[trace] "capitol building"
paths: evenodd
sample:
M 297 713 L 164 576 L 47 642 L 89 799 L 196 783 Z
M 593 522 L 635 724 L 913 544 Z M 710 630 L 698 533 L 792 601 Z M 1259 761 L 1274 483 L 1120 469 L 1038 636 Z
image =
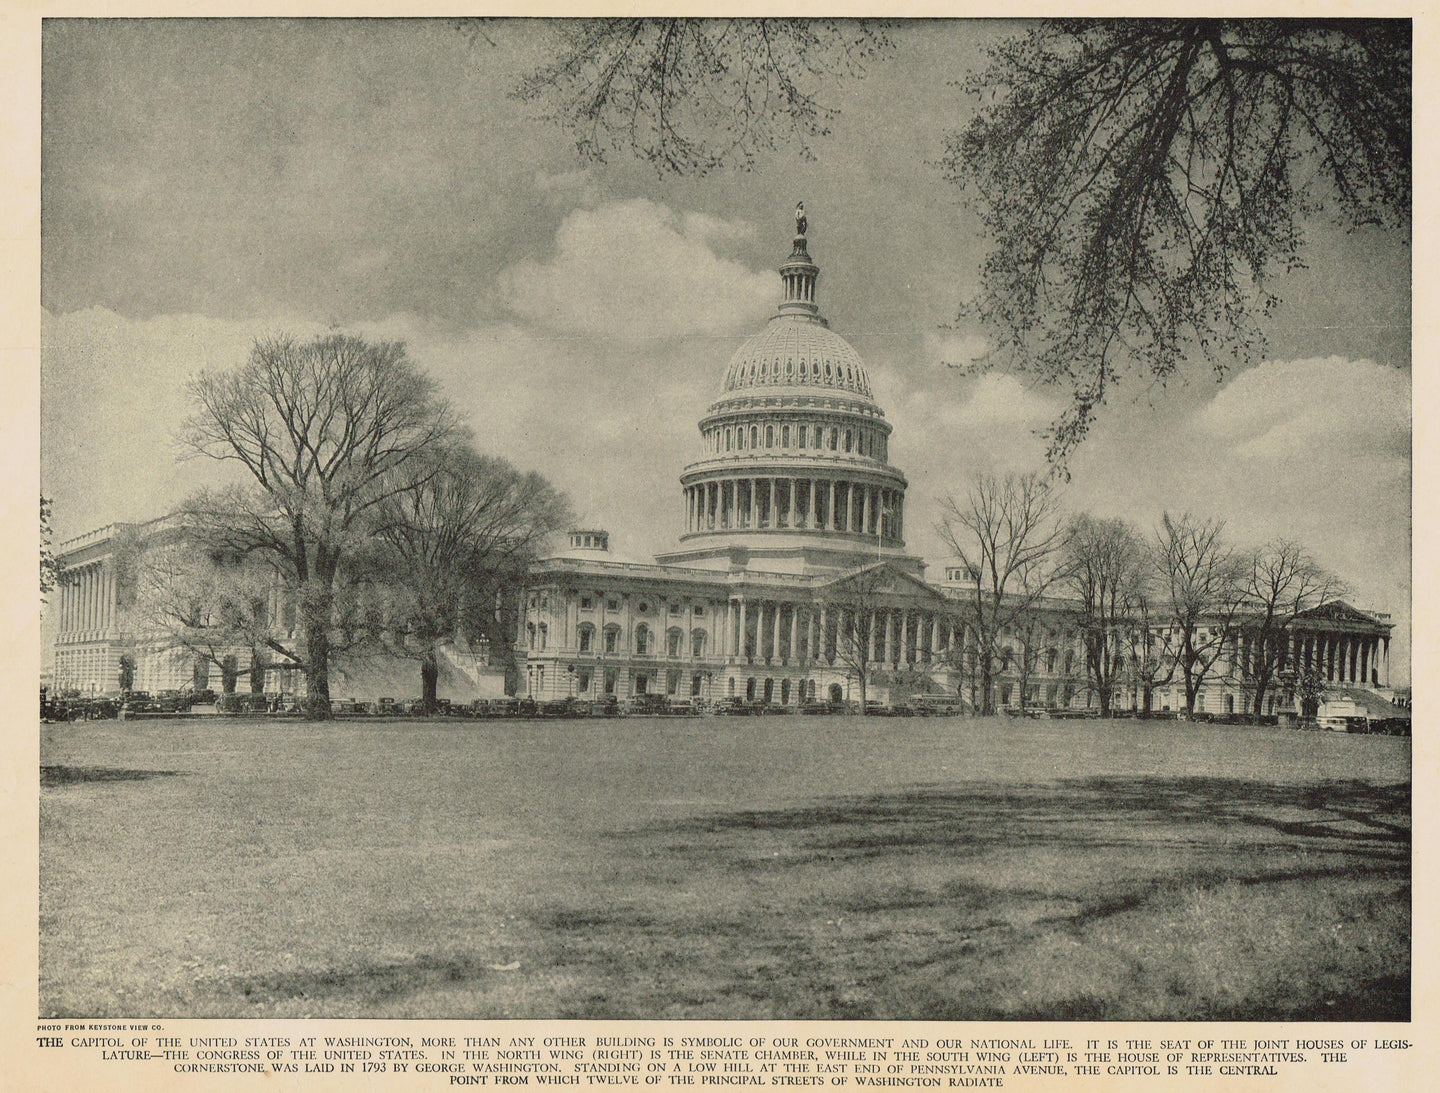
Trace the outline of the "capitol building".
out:
M 700 453 L 680 476 L 683 528 L 677 547 L 645 565 L 614 558 L 605 529 L 576 529 L 564 550 L 534 566 L 522 598 L 516 653 L 524 693 L 536 699 L 632 700 L 646 695 L 710 702 L 732 699 L 783 705 L 859 699 L 886 702 L 931 690 L 970 704 L 965 593 L 967 572 L 946 566 L 939 581 L 927 580 L 925 561 L 905 551 L 906 477 L 888 460 L 891 426 L 875 398 L 860 354 L 830 327 L 819 306 L 819 269 L 809 253 L 803 215 L 797 212 L 797 233 L 780 273 L 782 292 L 776 315 L 736 351 L 724 370 L 720 393 L 699 421 Z M 995 705 L 1064 708 L 1093 705 L 1073 606 L 1058 598 L 1042 602 L 1025 651 L 1018 634 L 1002 651 Z M 1387 685 L 1389 621 L 1337 602 L 1325 605 L 1290 628 L 1296 660 L 1331 684 Z M 1197 698 L 1200 711 L 1232 714 L 1250 709 L 1244 681 L 1247 649 L 1241 636 Z M 1155 709 L 1182 709 L 1183 689 L 1167 685 L 1151 697 Z M 1115 709 L 1135 708 L 1142 699 L 1134 689 L 1113 695 Z M 1022 696 L 1018 663 L 1027 657 Z M 1270 696 L 1271 714 L 1283 699 Z
M 797 233 L 780 273 L 782 291 L 775 316 L 737 349 L 720 375 L 719 396 L 700 416 L 697 457 L 680 474 L 676 547 L 646 563 L 619 558 L 604 527 L 573 529 L 563 549 L 535 564 L 498 641 L 477 649 L 460 634 L 441 648 L 440 695 L 460 703 L 513 691 L 535 699 L 633 702 L 652 696 L 703 705 L 732 700 L 790 707 L 809 701 L 900 701 L 928 691 L 968 708 L 986 705 L 976 691 L 978 646 L 970 624 L 975 580 L 962 566 L 948 565 L 929 578 L 925 561 L 906 551 L 907 477 L 889 461 L 891 430 L 857 350 L 831 329 L 819 306 L 820 271 L 809 253 L 805 219 L 797 212 Z M 146 524 L 106 526 L 61 544 L 52 685 L 62 694 L 214 687 L 203 659 L 172 642 L 148 640 L 125 605 L 134 601 L 135 565 L 178 530 L 164 517 Z M 1020 634 L 1001 634 L 992 661 L 993 707 L 1067 710 L 1099 705 L 1088 675 L 1076 604 L 1051 596 L 1032 609 Z M 1333 701 L 1368 702 L 1369 688 L 1387 688 L 1390 621 L 1335 600 L 1300 616 L 1287 629 L 1292 665 L 1317 674 Z M 1242 619 L 1226 628 L 1225 649 L 1197 697 L 1197 710 L 1211 715 L 1252 711 L 1253 638 Z M 415 672 L 382 651 L 361 661 L 338 658 L 332 666 L 332 695 L 366 702 L 413 692 Z M 257 662 L 251 649 L 227 650 L 228 679 L 245 674 L 254 690 L 303 694 L 302 673 Z M 295 640 L 296 606 L 277 578 L 266 607 L 269 628 L 280 638 Z M 1183 710 L 1184 688 L 1176 673 L 1148 696 L 1152 710 Z M 1113 710 L 1139 709 L 1147 696 L 1131 681 L 1110 696 Z M 1290 701 L 1274 687 L 1264 712 L 1276 713 Z M 123 563 L 126 542 L 146 544 L 137 563 Z

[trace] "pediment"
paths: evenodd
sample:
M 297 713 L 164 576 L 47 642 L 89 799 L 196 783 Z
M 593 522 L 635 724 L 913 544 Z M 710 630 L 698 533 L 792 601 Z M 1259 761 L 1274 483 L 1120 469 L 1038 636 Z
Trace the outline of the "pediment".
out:
M 839 575 L 817 587 L 816 591 L 819 596 L 861 597 L 879 599 L 919 599 L 932 602 L 937 606 L 946 606 L 950 603 L 935 589 L 886 561 L 879 561 Z
M 1378 620 L 1373 616 L 1354 607 L 1342 600 L 1336 600 L 1302 613 L 1297 618 L 1301 620 L 1313 620 L 1333 622 L 1346 622 L 1376 624 Z

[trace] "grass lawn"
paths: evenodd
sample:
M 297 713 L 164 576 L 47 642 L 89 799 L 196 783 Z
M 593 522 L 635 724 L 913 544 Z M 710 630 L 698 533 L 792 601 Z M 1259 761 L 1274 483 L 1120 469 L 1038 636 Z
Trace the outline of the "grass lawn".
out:
M 40 811 L 41 1016 L 897 1019 L 1408 1019 L 1410 1002 L 1410 755 L 1409 740 L 1172 723 L 775 717 L 724 719 L 310 725 L 219 720 L 44 725 Z

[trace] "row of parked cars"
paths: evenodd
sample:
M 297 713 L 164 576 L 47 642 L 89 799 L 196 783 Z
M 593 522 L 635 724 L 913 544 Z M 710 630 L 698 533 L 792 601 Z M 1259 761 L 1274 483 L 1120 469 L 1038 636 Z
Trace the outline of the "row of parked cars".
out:
M 217 702 L 213 691 L 192 691 L 168 690 L 155 693 L 134 690 L 85 695 L 70 692 L 53 695 L 41 690 L 41 718 L 45 721 L 64 721 L 91 720 L 184 713 L 196 705 Z
M 472 719 L 613 717 L 624 716 L 741 716 L 859 714 L 859 702 L 805 702 L 797 707 L 733 697 L 713 704 L 701 699 L 679 700 L 662 695 L 644 695 L 622 702 L 615 695 L 592 701 L 571 698 L 545 701 L 511 697 L 479 700 L 463 704 L 440 698 L 435 704 L 434 715 Z M 164 691 L 154 694 L 134 691 L 89 696 L 40 694 L 42 720 L 67 721 L 189 713 L 196 705 L 213 706 L 217 713 L 232 716 L 295 716 L 304 713 L 304 699 L 291 695 L 241 692 L 217 695 L 210 691 Z M 341 697 L 332 701 L 332 714 L 342 717 L 419 717 L 428 715 L 422 699 L 400 700 L 384 697 L 371 702 Z M 960 713 L 959 703 L 927 696 L 914 702 L 889 705 L 873 702 L 865 703 L 865 714 L 872 716 L 919 716 Z

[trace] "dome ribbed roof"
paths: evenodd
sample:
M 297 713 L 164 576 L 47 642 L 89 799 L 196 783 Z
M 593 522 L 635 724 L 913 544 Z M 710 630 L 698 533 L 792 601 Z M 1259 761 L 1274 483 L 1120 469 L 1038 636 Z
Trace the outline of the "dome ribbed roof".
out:
M 732 357 L 726 373 L 724 392 L 728 393 L 760 388 L 826 389 L 854 393 L 868 399 L 872 397 L 867 375 L 859 354 L 851 345 L 821 322 L 805 316 L 781 314 L 772 319 L 764 329 L 744 342 Z

